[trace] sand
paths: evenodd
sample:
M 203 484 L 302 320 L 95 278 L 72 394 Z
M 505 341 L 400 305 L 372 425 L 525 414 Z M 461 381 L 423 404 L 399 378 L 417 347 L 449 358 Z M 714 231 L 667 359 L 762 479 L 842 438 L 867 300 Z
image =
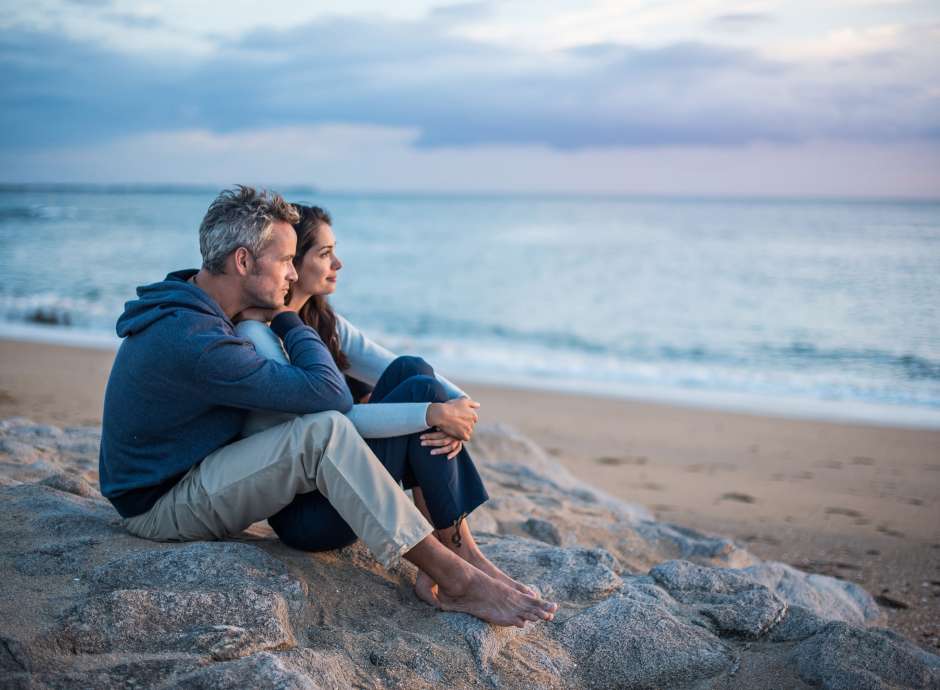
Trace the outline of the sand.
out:
M 940 643 L 940 431 L 791 419 L 459 382 L 482 403 L 481 421 L 510 424 L 538 442 L 577 476 L 619 498 L 647 506 L 659 519 L 733 537 L 762 558 L 785 561 L 800 568 L 857 581 L 881 600 L 889 626 L 935 652 Z M 17 415 L 62 426 L 100 424 L 103 395 L 113 351 L 0 340 L 0 419 Z

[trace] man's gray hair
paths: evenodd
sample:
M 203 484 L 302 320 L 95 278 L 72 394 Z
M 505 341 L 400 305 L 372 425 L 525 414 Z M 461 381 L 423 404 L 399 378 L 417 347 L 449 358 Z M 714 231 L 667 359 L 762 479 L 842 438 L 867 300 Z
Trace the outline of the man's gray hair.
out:
M 255 257 L 260 254 L 272 235 L 272 224 L 280 220 L 293 225 L 299 221 L 299 215 L 295 207 L 284 200 L 279 194 L 265 190 L 257 191 L 251 187 L 239 185 L 232 189 L 223 190 L 210 205 L 199 229 L 200 249 L 203 261 L 203 268 L 214 274 L 223 274 L 226 257 L 240 247 L 246 247 Z

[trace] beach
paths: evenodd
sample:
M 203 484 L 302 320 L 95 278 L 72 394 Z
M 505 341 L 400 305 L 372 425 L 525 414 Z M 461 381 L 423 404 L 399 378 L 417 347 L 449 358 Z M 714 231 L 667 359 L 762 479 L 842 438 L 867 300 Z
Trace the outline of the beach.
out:
M 482 403 L 481 422 L 507 424 L 526 434 L 580 478 L 618 498 L 647 507 L 660 520 L 731 537 L 761 558 L 783 561 L 807 571 L 827 574 L 858 582 L 879 599 L 889 626 L 934 652 L 940 644 L 940 511 L 940 431 L 783 418 L 457 381 Z M 20 416 L 59 426 L 100 424 L 104 390 L 114 351 L 0 339 L 0 418 Z

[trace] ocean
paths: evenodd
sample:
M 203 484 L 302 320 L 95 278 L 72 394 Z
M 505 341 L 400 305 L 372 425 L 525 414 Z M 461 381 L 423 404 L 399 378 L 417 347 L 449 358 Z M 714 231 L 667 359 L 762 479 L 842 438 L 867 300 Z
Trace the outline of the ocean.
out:
M 398 352 L 423 355 L 440 370 L 457 379 L 814 418 L 830 418 L 940 428 L 940 202 L 541 196 L 477 196 L 330 194 L 306 188 L 282 188 L 287 199 L 321 205 L 331 212 L 343 263 L 333 306 L 374 338 Z M 117 346 L 114 323 L 136 286 L 162 279 L 168 271 L 199 265 L 197 229 L 215 188 L 63 187 L 8 186 L 0 188 L 0 336 L 81 345 Z

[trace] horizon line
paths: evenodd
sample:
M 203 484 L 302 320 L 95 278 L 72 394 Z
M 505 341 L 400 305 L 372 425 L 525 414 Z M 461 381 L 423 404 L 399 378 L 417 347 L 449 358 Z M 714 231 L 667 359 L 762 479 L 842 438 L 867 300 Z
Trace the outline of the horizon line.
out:
M 524 190 L 477 190 L 473 191 L 451 190 L 321 188 L 314 185 L 301 183 L 285 183 L 266 185 L 255 185 L 260 188 L 326 196 L 344 196 L 349 195 L 382 197 L 467 198 L 533 198 L 608 199 L 697 201 L 761 201 L 776 202 L 799 201 L 874 203 L 940 203 L 940 196 L 900 195 L 860 195 L 769 193 L 761 194 L 731 193 L 661 192 Z M 93 183 L 71 182 L 0 182 L 0 193 L 25 192 L 120 193 L 160 194 L 165 193 L 216 193 L 220 190 L 230 188 L 238 184 L 133 182 Z

